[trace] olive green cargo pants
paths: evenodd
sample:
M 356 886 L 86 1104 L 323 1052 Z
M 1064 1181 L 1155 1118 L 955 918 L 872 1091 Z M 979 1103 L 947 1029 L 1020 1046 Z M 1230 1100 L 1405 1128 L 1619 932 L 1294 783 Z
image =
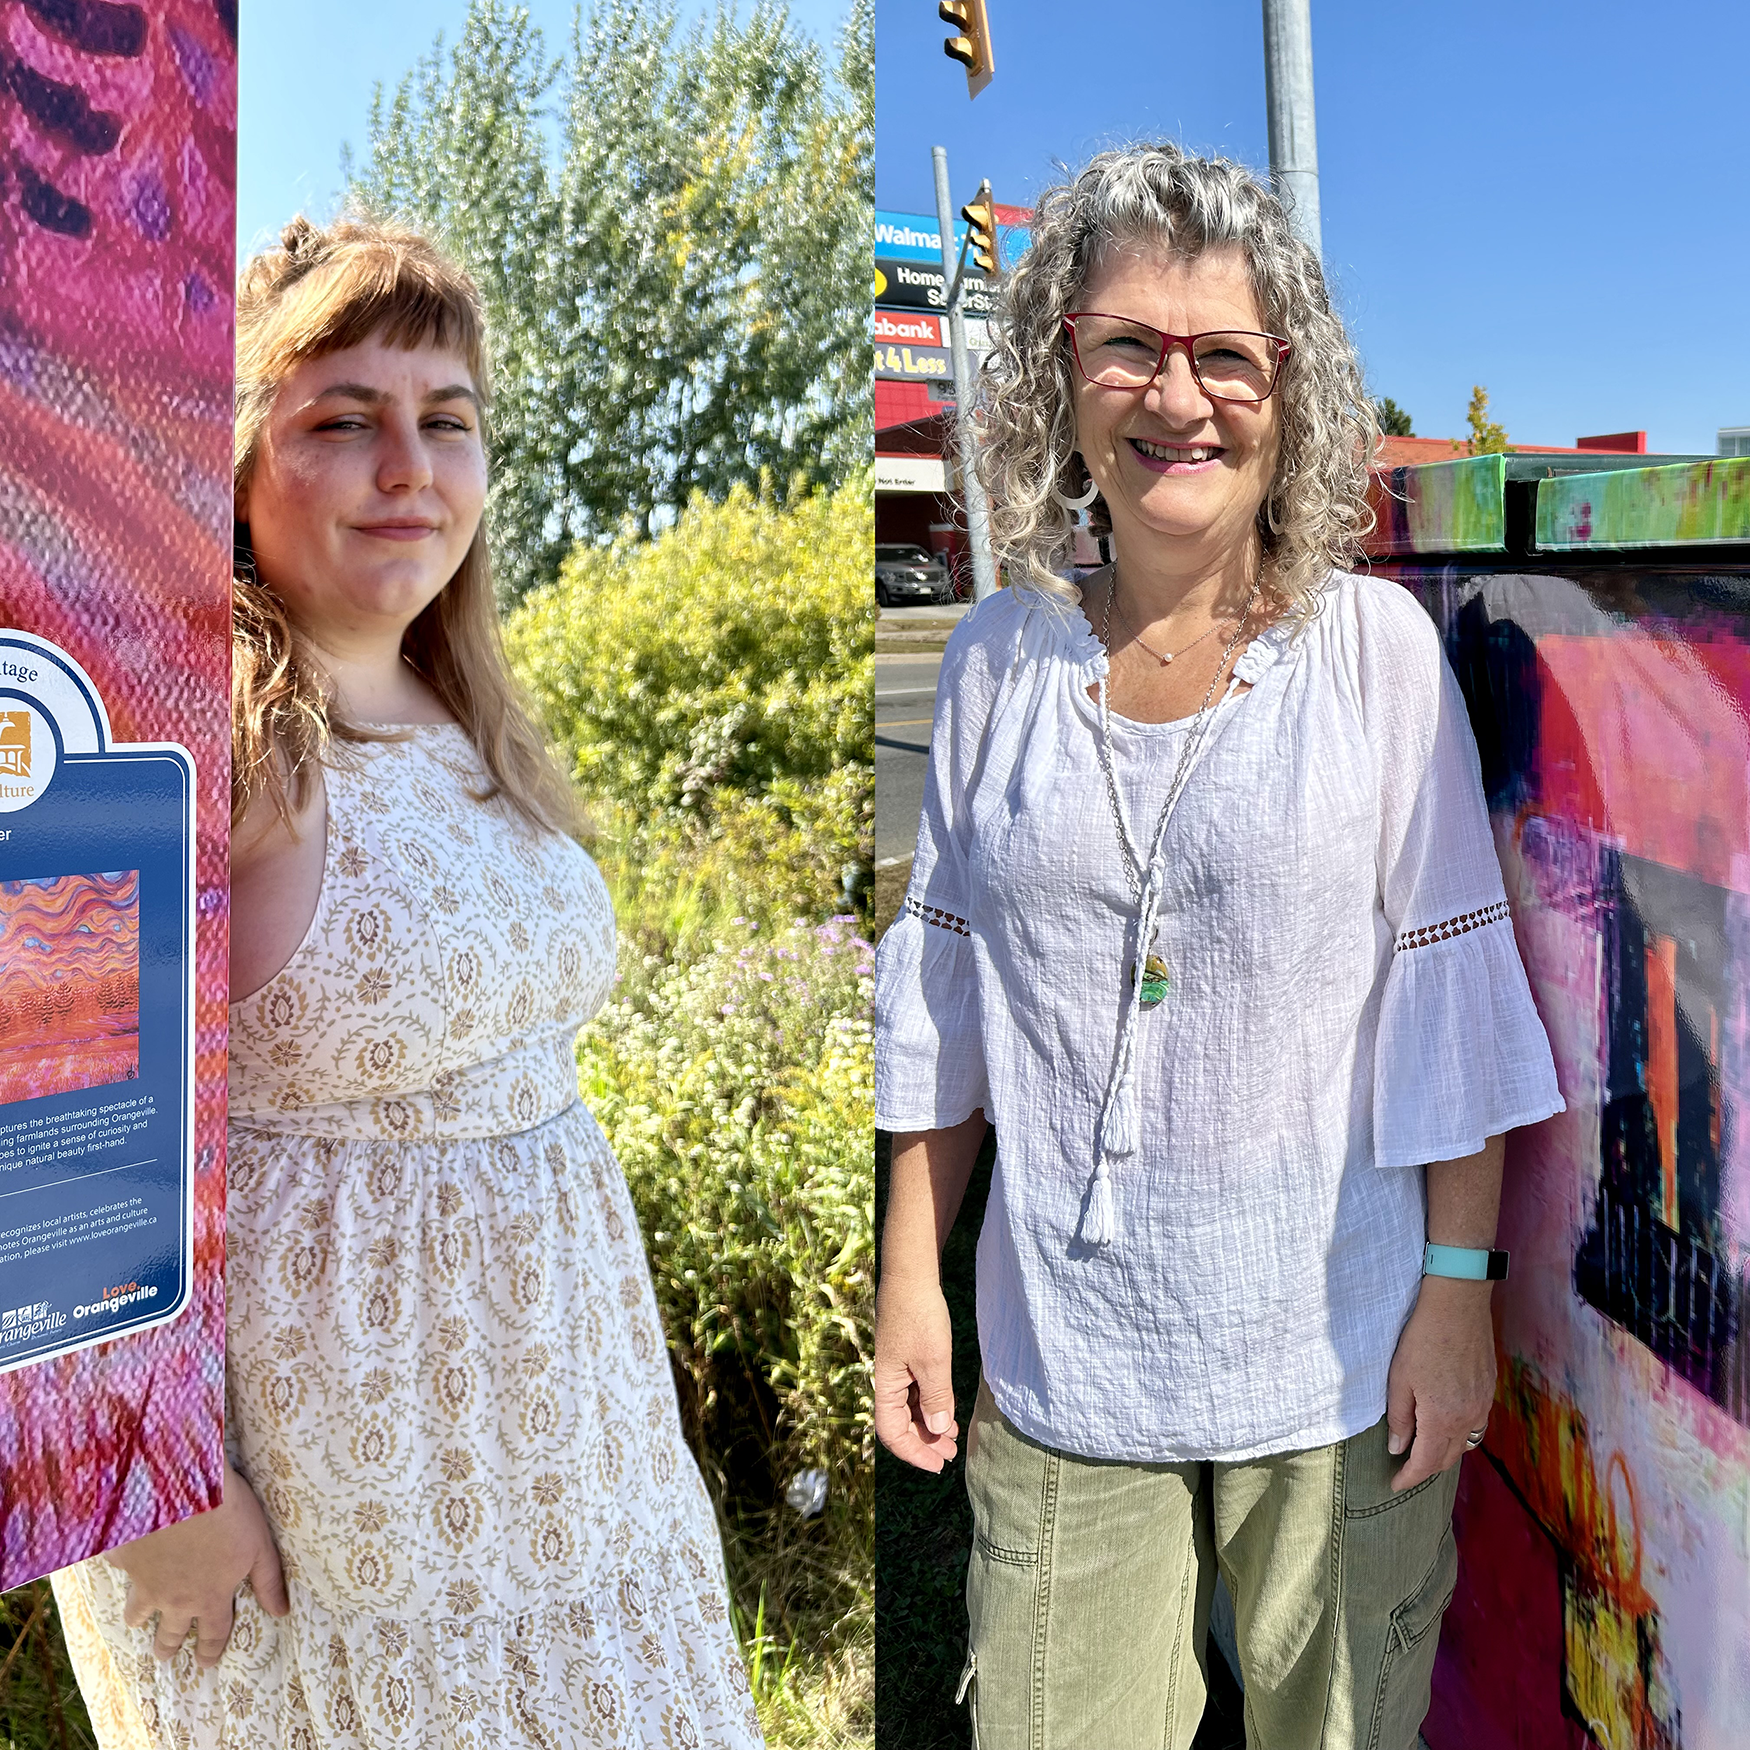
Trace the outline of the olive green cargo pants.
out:
M 1394 1497 L 1385 1422 L 1333 1446 L 1240 1463 L 1126 1464 L 1080 1459 L 1031 1442 L 1005 1421 L 982 1385 L 968 1438 L 967 1480 L 976 1526 L 967 1590 L 972 1630 L 963 1690 L 971 1704 L 975 1750 L 1189 1750 L 1205 1705 L 1205 1637 L 1218 1564 L 1233 1595 L 1243 1679 L 1248 1750 L 1414 1750 L 1427 1707 L 1439 1624 L 1455 1584 L 1456 1556 L 1450 1523 L 1457 1482 L 1455 1469 Z

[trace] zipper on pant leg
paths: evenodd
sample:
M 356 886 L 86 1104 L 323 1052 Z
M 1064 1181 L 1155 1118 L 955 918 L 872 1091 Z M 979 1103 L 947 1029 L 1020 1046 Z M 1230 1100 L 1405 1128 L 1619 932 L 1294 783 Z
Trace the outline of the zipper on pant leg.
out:
M 976 1673 L 976 1650 L 969 1647 L 966 1660 L 954 1698 L 955 1705 L 959 1705 L 965 1698 L 975 1679 Z

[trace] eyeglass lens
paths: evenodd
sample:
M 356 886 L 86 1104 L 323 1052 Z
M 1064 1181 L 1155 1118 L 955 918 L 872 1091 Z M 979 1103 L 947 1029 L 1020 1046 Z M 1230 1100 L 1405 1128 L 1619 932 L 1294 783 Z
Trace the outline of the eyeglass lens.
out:
M 1148 325 L 1100 315 L 1079 315 L 1075 321 L 1074 338 L 1082 373 L 1093 383 L 1111 387 L 1139 388 L 1153 380 L 1160 357 L 1162 334 Z M 1272 391 L 1279 363 L 1278 347 L 1269 336 L 1243 332 L 1201 334 L 1194 342 L 1192 363 L 1196 377 L 1208 393 L 1219 398 L 1247 401 L 1262 400 Z

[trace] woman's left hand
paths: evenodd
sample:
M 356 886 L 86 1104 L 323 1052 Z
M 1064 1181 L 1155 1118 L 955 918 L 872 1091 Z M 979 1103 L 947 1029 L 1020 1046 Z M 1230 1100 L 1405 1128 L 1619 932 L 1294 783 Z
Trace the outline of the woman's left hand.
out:
M 1458 1463 L 1467 1449 L 1467 1437 L 1486 1425 L 1494 1394 L 1496 1369 L 1493 1327 L 1490 1315 L 1490 1283 L 1425 1275 L 1415 1307 L 1400 1336 L 1389 1373 L 1387 1412 L 1390 1452 L 1409 1454 L 1392 1483 L 1393 1492 L 1401 1492 Z

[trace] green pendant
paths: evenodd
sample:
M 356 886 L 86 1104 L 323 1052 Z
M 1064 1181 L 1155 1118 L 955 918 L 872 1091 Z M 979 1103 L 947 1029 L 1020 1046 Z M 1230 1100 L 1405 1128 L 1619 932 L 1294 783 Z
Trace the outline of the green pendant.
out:
M 1151 952 L 1144 959 L 1140 1006 L 1144 1011 L 1158 1006 L 1167 996 L 1170 982 L 1168 968 L 1160 956 Z M 1136 973 L 1133 963 L 1130 976 L 1134 985 Z

